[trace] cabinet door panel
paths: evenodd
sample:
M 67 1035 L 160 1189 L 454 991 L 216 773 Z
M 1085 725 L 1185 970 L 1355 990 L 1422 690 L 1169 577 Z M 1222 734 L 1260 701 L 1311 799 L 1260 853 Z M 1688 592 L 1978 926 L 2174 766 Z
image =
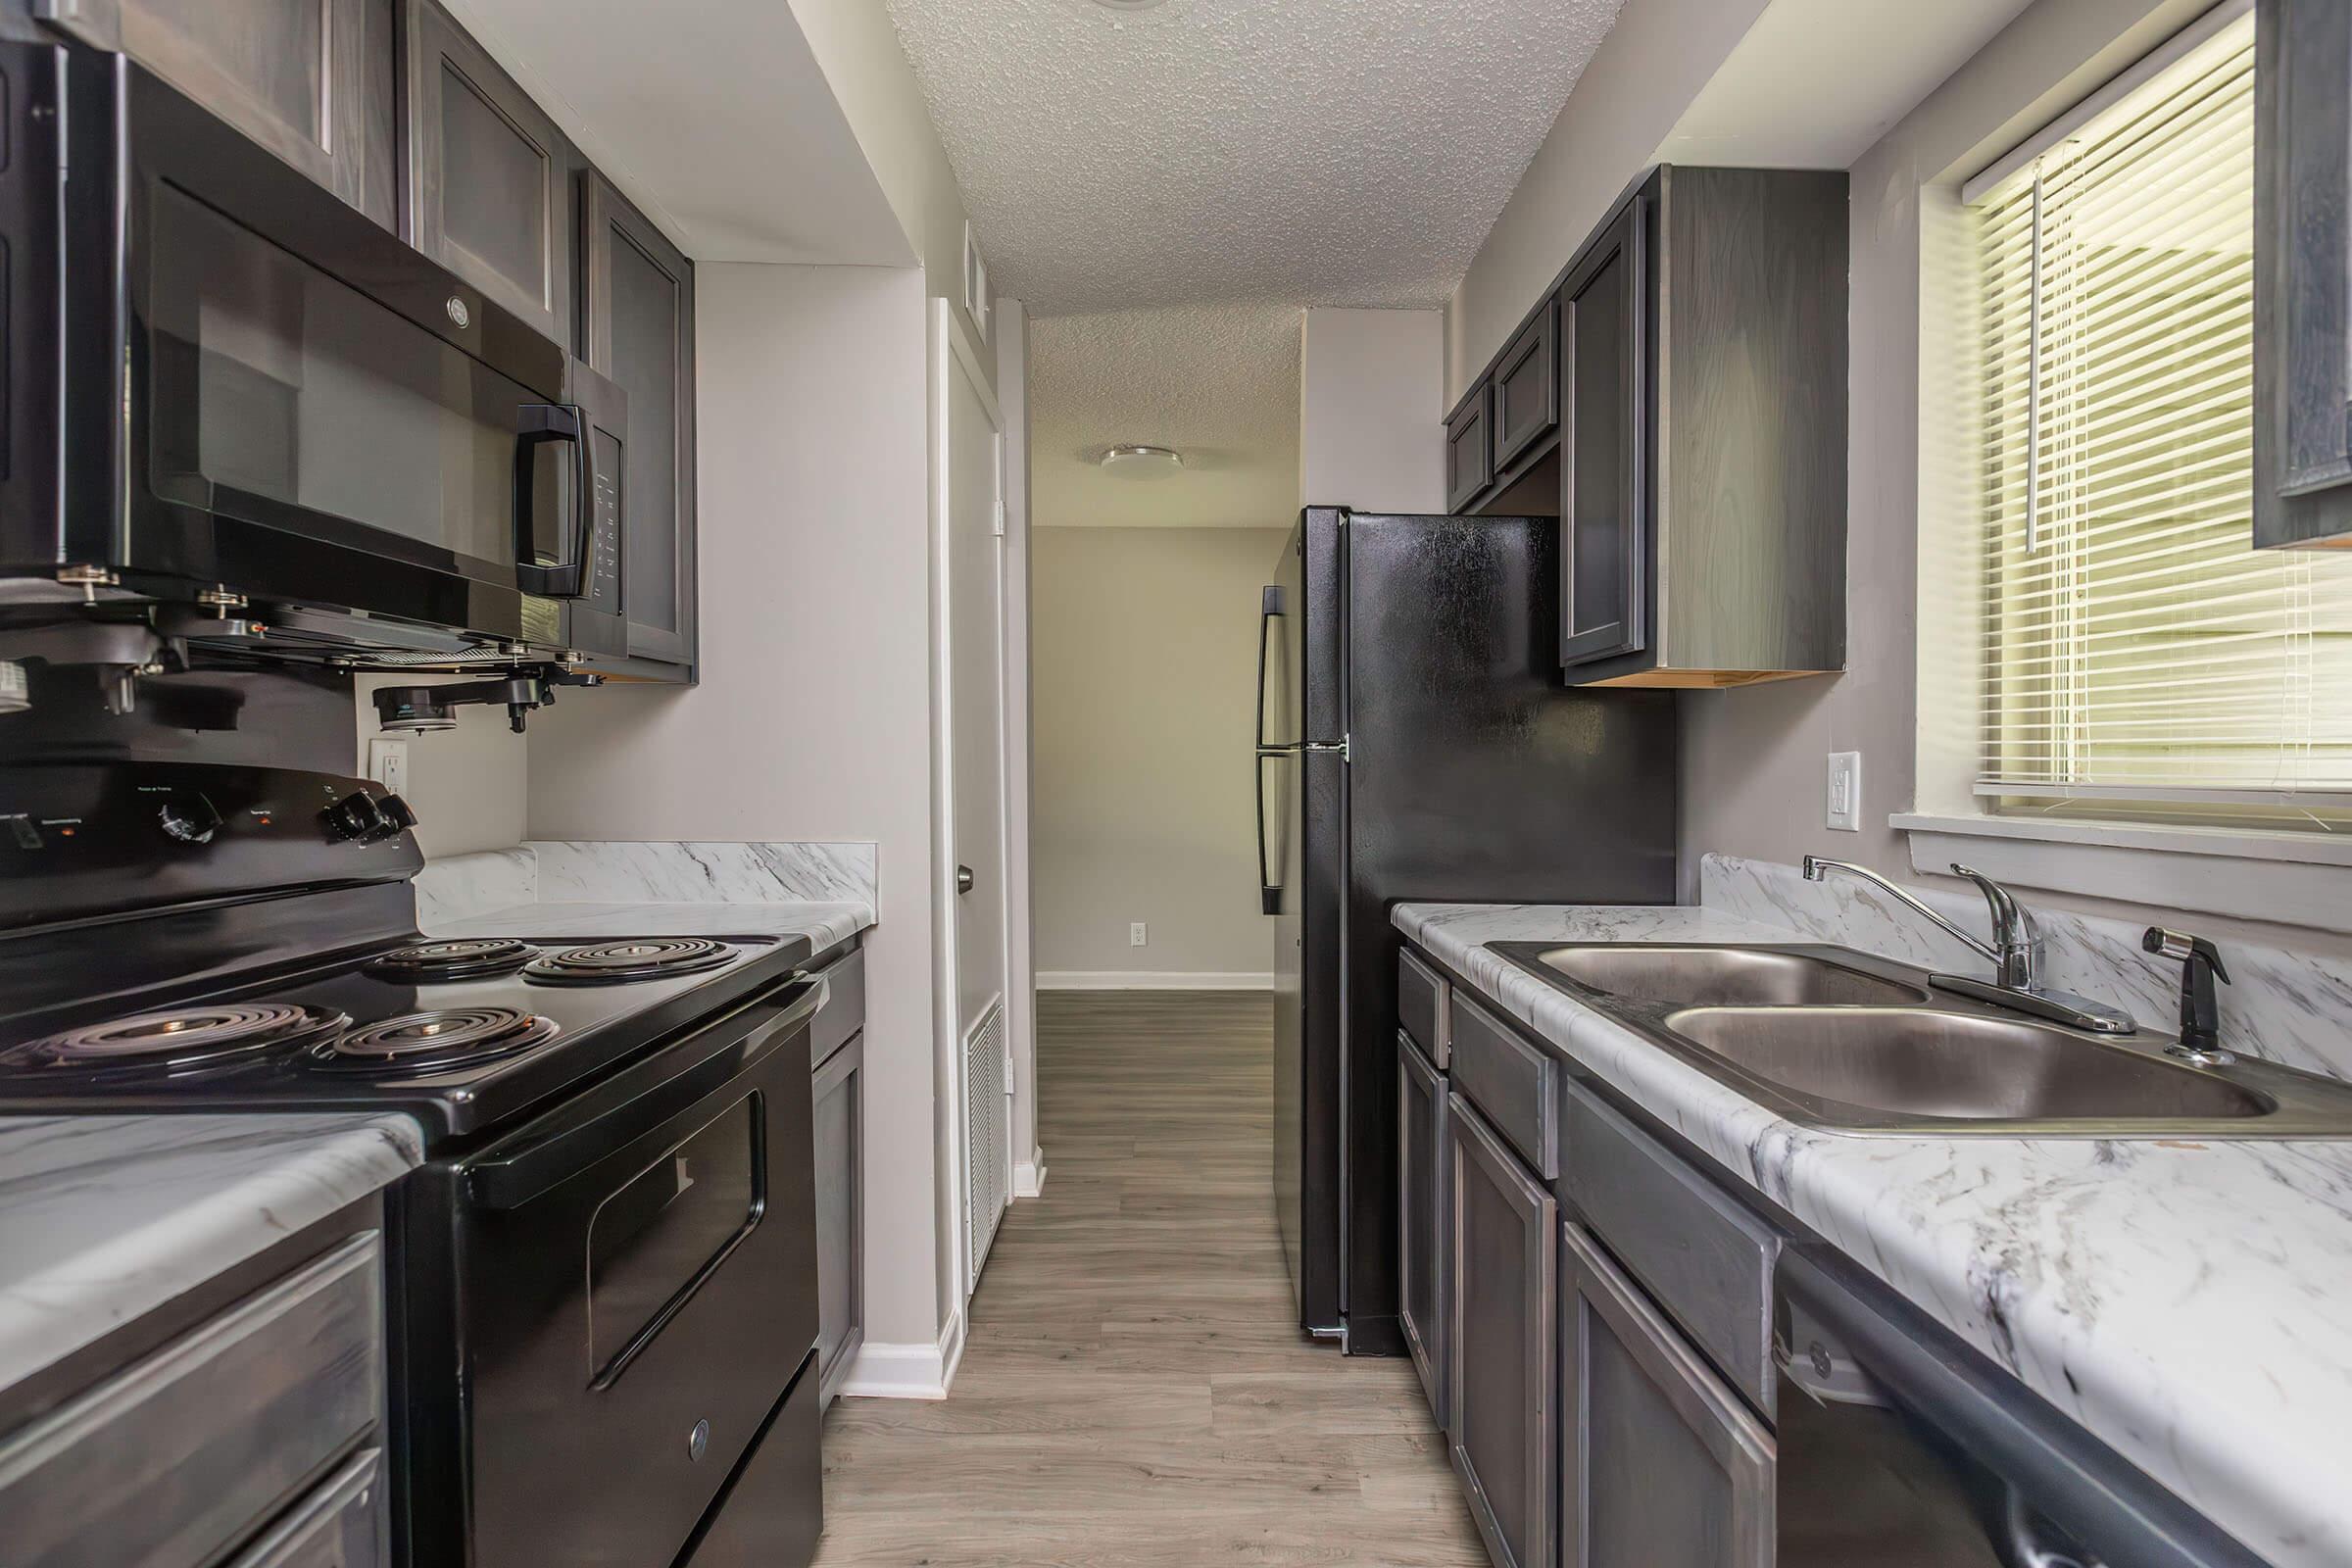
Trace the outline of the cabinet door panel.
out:
M 1578 1224 L 1560 1226 L 1564 1300 L 1560 1320 L 1561 1393 L 1560 1494 L 1563 1568 L 1771 1568 L 1774 1555 L 1774 1451 L 1772 1438 Z
M 828 1404 L 848 1373 L 862 1341 L 861 1193 L 862 1039 L 858 1037 L 834 1054 L 815 1074 L 812 1084 L 814 1182 L 819 1320 L 815 1366 L 822 1399 Z
M 1505 349 L 1494 369 L 1495 469 L 1500 472 L 1556 427 L 1558 416 L 1558 378 L 1556 373 L 1557 301 L 1546 300 L 1536 317 Z
M 1554 1200 L 1457 1093 L 1448 1098 L 1446 1142 L 1451 1253 L 1446 1290 L 1449 1452 L 1491 1558 L 1500 1568 L 1547 1568 L 1552 1560 L 1555 1469 L 1552 1407 L 1557 1310 Z
M 689 666 L 694 660 L 695 530 L 693 363 L 693 275 L 690 262 L 657 228 L 593 172 L 583 177 L 583 336 L 591 366 L 622 386 L 628 397 L 629 438 L 624 504 L 624 592 L 631 657 Z
M 2254 543 L 2257 547 L 2352 546 L 2352 10 L 2337 0 L 2257 0 L 2257 29 Z
M 409 239 L 557 342 L 571 344 L 571 149 L 552 121 L 432 0 L 411 0 L 408 21 Z
M 1561 660 L 1565 666 L 1636 652 L 1645 647 L 1647 520 L 1642 458 L 1645 424 L 1642 245 L 1643 202 L 1634 200 L 1562 290 L 1560 329 L 1565 414 L 1561 571 Z
M 1446 1267 L 1443 1183 L 1446 1083 L 1402 1031 L 1398 1037 L 1399 1082 L 1400 1321 L 1405 1340 L 1438 1425 L 1444 1430 L 1449 1420 L 1444 1382 L 1445 1356 L 1443 1283 Z
M 1491 382 L 1483 382 L 1470 393 L 1446 422 L 1446 505 L 1449 512 L 1458 513 L 1488 487 L 1494 474 L 1492 411 L 1493 389 Z
M 389 79 L 389 60 L 370 61 L 369 48 L 385 41 L 369 29 L 366 0 L 122 0 L 119 13 L 120 48 L 200 104 L 357 208 L 369 209 L 368 135 L 372 64 Z M 374 192 L 388 211 L 389 190 Z

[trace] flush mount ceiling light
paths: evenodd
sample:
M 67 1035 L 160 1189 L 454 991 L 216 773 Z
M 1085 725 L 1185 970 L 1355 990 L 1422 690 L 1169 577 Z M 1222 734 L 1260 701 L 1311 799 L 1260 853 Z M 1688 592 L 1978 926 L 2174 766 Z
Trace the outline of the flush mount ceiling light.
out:
M 1103 471 L 1122 477 L 1137 478 L 1159 478 L 1175 473 L 1183 466 L 1183 456 L 1176 450 L 1160 446 L 1141 444 L 1123 444 L 1108 448 L 1097 459 Z

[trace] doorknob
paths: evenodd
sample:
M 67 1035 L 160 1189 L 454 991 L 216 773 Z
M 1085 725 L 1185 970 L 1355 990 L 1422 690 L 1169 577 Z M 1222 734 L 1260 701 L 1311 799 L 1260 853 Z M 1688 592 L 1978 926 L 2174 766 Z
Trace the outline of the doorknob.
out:
M 972 891 L 975 884 L 975 874 L 969 866 L 959 864 L 956 868 L 956 882 L 957 894 L 967 894 Z

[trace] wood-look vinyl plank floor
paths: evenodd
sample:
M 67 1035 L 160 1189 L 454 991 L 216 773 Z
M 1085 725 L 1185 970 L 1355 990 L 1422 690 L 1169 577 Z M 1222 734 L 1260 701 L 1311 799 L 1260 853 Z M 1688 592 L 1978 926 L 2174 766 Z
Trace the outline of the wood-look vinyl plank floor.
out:
M 1050 1165 L 1043 1195 L 1012 1205 L 973 1298 L 961 1368 L 946 1402 L 839 1399 L 825 1425 L 826 1533 L 816 1563 L 942 1568 L 1174 1568 L 1178 1565 L 1385 1565 L 1389 1568 L 1476 1568 L 1487 1561 L 1407 1361 L 1343 1357 L 1298 1331 L 1270 1198 L 1271 1003 L 1260 993 L 1045 993 L 1039 1006 L 1040 1137 Z

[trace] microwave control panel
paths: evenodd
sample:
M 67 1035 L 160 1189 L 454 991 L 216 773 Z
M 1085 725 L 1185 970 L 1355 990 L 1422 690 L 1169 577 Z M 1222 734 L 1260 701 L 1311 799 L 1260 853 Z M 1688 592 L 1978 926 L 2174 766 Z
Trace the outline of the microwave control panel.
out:
M 591 427 L 595 453 L 588 574 L 585 599 L 597 611 L 616 614 L 622 612 L 621 546 L 624 446 L 618 436 L 600 426 Z

